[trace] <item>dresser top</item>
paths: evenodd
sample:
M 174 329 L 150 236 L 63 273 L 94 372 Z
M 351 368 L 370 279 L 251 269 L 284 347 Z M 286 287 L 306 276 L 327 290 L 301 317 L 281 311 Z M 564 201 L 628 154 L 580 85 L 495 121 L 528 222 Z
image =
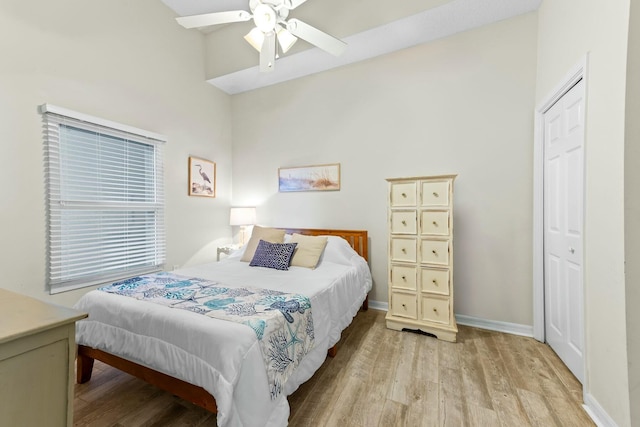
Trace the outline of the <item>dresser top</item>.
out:
M 447 179 L 454 180 L 457 176 L 457 174 L 447 174 L 445 175 L 420 176 L 412 177 L 387 178 L 386 180 L 389 182 L 405 181 L 422 180 L 434 180 Z
M 44 302 L 37 299 L 26 296 L 6 290 L 0 288 L 0 344 L 6 342 L 28 335 L 50 329 L 85 318 L 87 314 L 74 309 Z

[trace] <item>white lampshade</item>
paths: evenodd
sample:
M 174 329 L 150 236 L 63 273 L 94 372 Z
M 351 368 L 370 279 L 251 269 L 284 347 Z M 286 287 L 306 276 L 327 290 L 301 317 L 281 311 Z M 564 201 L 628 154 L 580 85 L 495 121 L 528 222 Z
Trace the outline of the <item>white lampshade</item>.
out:
M 293 34 L 281 26 L 279 24 L 276 33 L 277 31 L 277 38 L 280 45 L 283 53 L 287 53 L 288 50 L 293 46 L 297 39 Z
M 283 53 L 285 53 L 294 45 L 297 40 L 297 38 L 286 29 L 279 25 L 276 28 L 277 39 Z M 249 33 L 244 36 L 245 40 L 260 53 L 265 39 L 265 33 L 261 31 L 258 27 L 254 27 Z
M 265 38 L 264 34 L 258 27 L 254 27 L 248 34 L 244 36 L 245 40 L 259 52 L 260 52 Z
M 230 226 L 241 226 L 252 225 L 256 223 L 256 207 L 236 207 L 230 209 Z

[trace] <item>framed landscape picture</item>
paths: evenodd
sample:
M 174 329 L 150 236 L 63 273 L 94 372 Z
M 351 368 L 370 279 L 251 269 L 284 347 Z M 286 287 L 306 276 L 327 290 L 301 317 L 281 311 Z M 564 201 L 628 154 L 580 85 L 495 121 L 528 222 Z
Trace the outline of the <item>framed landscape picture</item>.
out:
M 296 167 L 279 168 L 278 172 L 279 184 L 279 192 L 285 192 L 308 191 L 335 191 L 340 190 L 340 164 L 328 164 L 324 165 L 319 165 Z
M 188 193 L 190 196 L 215 197 L 216 165 L 214 162 L 196 157 L 189 157 L 188 165 L 189 191 Z

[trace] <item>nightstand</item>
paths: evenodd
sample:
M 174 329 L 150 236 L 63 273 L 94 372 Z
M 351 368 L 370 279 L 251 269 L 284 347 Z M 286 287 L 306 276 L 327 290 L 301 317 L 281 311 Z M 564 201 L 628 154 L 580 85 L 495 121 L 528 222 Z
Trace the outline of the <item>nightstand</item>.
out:
M 220 255 L 223 254 L 228 255 L 240 248 L 240 246 L 238 245 L 228 245 L 226 246 L 218 247 L 217 250 L 217 261 L 220 261 Z

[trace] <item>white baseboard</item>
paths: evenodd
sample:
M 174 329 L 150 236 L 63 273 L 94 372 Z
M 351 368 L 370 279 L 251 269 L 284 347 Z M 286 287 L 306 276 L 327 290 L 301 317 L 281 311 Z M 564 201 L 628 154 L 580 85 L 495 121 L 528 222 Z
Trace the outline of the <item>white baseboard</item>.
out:
M 588 393 L 583 394 L 584 403 L 583 407 L 587 413 L 598 427 L 617 427 L 617 425 L 614 421 L 608 414 L 600 405 L 595 398 Z
M 527 325 L 483 319 L 465 315 L 456 314 L 456 320 L 458 324 L 490 330 L 500 332 L 529 337 L 533 337 L 533 326 Z
M 388 304 L 387 302 L 383 302 L 371 300 L 369 300 L 369 308 L 375 309 L 383 311 L 388 311 Z
M 504 322 L 482 319 L 470 316 L 456 314 L 456 320 L 458 324 L 480 328 L 495 331 L 530 337 L 533 337 L 533 327 L 528 325 L 524 325 L 512 323 Z M 379 310 L 388 311 L 388 303 L 379 301 L 369 300 L 369 306 L 370 308 Z

